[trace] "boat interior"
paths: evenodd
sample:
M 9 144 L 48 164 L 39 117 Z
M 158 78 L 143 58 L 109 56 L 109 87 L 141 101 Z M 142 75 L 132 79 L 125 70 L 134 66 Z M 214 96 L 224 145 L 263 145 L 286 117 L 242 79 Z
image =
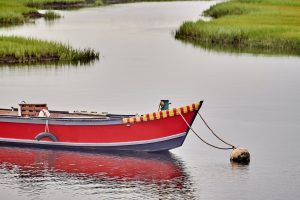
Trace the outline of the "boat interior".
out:
M 110 114 L 106 112 L 102 112 L 98 113 L 98 112 L 76 111 L 71 112 L 67 111 L 63 111 L 49 110 L 47 104 L 36 104 L 20 103 L 18 108 L 11 107 L 10 109 L 0 108 L 0 116 L 9 116 L 32 117 L 38 117 L 59 118 L 101 118 L 105 119 L 110 118 L 118 118 L 129 117 L 133 115 L 126 115 Z

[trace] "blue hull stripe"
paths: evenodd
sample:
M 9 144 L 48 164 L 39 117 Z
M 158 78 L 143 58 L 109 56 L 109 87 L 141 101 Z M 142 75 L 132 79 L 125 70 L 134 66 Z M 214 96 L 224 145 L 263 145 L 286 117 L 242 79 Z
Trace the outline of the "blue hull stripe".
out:
M 5 138 L 0 138 L 0 143 L 11 144 L 9 145 L 26 146 L 33 146 L 41 148 L 53 148 L 72 149 L 85 150 L 83 149 L 90 150 L 127 150 L 150 151 L 158 151 L 167 150 L 181 146 L 185 138 L 186 133 L 183 133 L 175 135 L 157 139 L 141 141 L 128 142 L 108 143 L 80 143 L 58 142 L 41 141 L 29 140 L 11 139 Z

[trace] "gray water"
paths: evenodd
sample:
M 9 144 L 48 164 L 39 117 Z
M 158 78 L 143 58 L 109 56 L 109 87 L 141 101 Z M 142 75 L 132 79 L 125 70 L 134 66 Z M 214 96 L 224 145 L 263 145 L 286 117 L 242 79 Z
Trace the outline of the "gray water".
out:
M 218 53 L 194 47 L 175 40 L 173 34 L 183 21 L 200 19 L 201 12 L 216 2 L 169 2 L 167 3 L 145 3 L 123 4 L 94 8 L 81 9 L 76 11 L 59 11 L 65 17 L 51 23 L 38 19 L 35 24 L 0 29 L 0 34 L 19 35 L 64 42 L 78 48 L 91 47 L 99 51 L 102 57 L 93 64 L 85 66 L 4 66 L 0 68 L 0 83 L 1 107 L 15 106 L 22 100 L 29 102 L 47 102 L 50 109 L 101 111 L 116 113 L 146 113 L 156 110 L 160 99 L 170 99 L 174 107 L 204 100 L 202 114 L 217 133 L 232 143 L 248 149 L 251 154 L 251 162 L 248 166 L 231 165 L 229 161 L 229 151 L 216 150 L 203 144 L 191 132 L 182 147 L 171 151 L 171 155 L 165 157 L 141 155 L 89 154 L 84 153 L 47 151 L 1 147 L 0 160 L 0 199 L 201 199 L 300 199 L 300 158 L 299 154 L 300 136 L 300 78 L 299 57 L 271 56 L 240 54 Z M 194 129 L 210 142 L 220 145 L 204 126 L 199 119 L 195 119 Z

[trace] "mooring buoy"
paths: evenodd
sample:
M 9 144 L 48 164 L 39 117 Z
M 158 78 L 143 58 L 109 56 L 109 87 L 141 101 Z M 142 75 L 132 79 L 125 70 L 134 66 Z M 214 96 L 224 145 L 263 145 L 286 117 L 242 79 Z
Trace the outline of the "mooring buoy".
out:
M 237 148 L 233 149 L 233 150 L 230 155 L 230 161 L 236 163 L 244 164 L 248 164 L 250 161 L 250 154 L 248 150 L 244 148 Z
M 230 155 L 230 159 L 231 163 L 244 164 L 249 164 L 250 160 L 250 154 L 248 150 L 244 148 L 237 148 L 236 146 L 229 143 L 224 140 L 217 135 L 210 127 L 199 112 L 197 112 L 201 119 L 209 130 L 210 130 L 212 134 L 222 142 L 231 147 L 222 147 L 214 145 L 208 142 L 201 138 L 189 124 L 187 121 L 179 111 L 179 114 L 182 118 L 183 120 L 193 133 L 203 142 L 209 146 L 210 146 L 217 149 L 226 150 L 233 150 Z

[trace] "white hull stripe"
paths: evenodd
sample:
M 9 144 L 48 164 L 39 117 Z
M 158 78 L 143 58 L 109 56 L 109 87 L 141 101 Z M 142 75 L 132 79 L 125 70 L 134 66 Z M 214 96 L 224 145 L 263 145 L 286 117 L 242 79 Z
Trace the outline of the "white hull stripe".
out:
M 58 142 L 44 141 L 28 140 L 18 139 L 0 138 L 0 142 L 20 143 L 28 144 L 41 145 L 61 146 L 65 146 L 82 147 L 101 147 L 120 146 L 125 146 L 136 145 L 153 143 L 165 141 L 181 137 L 186 136 L 186 132 L 174 135 L 156 139 L 146 140 L 141 141 L 125 142 L 105 143 L 83 143 L 63 142 Z

